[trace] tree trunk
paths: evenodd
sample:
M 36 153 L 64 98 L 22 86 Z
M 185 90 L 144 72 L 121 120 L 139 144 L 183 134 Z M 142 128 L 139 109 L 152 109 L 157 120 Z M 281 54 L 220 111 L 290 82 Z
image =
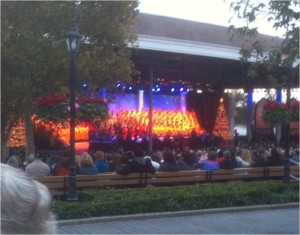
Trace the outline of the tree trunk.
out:
M 7 146 L 7 139 L 5 139 L 1 134 L 1 163 L 5 163 L 7 160 L 9 156 L 9 148 Z
M 33 129 L 32 118 L 31 105 L 26 105 L 25 108 L 26 106 L 24 113 L 25 132 L 26 138 L 26 156 L 28 156 L 30 154 L 34 154 L 35 152 L 34 138 Z

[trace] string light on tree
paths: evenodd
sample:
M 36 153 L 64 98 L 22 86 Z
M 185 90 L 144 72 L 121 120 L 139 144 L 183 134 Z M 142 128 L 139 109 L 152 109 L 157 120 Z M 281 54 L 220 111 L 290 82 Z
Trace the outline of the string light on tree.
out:
M 213 132 L 221 136 L 225 141 L 229 141 L 232 139 L 232 135 L 230 129 L 230 125 L 226 111 L 223 98 L 221 98 L 217 113 L 217 115 L 215 123 Z

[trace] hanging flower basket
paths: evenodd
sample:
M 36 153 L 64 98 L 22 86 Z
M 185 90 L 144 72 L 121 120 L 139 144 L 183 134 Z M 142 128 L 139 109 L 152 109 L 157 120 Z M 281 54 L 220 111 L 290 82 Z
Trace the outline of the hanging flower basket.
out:
M 36 108 L 35 110 L 36 118 L 41 120 L 42 121 L 47 122 L 60 123 L 64 123 L 68 121 L 69 117 L 69 113 L 68 108 L 69 104 L 67 98 L 63 96 L 57 95 L 46 95 L 38 98 L 37 97 L 36 104 Z
M 105 119 L 109 116 L 108 112 L 108 108 L 107 103 L 102 100 L 95 98 L 88 98 L 84 97 L 79 103 L 80 106 L 78 112 L 77 116 L 80 121 L 89 121 L 87 120 L 95 121 L 99 119 Z
M 295 100 L 297 101 L 293 101 L 290 105 L 291 115 L 291 121 L 294 121 L 299 122 L 299 101 Z
M 288 108 L 286 104 L 282 103 L 279 103 L 275 101 L 269 101 L 264 107 L 262 117 L 265 123 L 271 124 L 272 125 L 281 124 L 285 124 L 290 122 L 291 116 L 291 112 Z

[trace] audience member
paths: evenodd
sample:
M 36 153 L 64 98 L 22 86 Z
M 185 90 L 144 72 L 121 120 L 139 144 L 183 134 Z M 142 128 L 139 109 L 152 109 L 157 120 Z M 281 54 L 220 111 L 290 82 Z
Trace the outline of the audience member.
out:
M 208 154 L 208 159 L 203 162 L 201 168 L 203 170 L 216 170 L 220 169 L 220 164 L 216 161 L 217 157 L 217 152 L 215 151 L 210 151 Z
M 95 160 L 94 162 L 97 169 L 99 173 L 104 173 L 109 171 L 109 165 L 106 161 L 105 155 L 103 151 L 96 151 L 94 155 L 95 155 Z
M 122 164 L 126 164 L 125 163 L 124 157 L 119 153 L 115 152 L 113 152 L 111 156 L 111 162 L 109 162 L 109 172 L 116 172 Z
M 4 164 L 0 164 L 1 168 L 1 234 L 56 234 L 56 223 L 54 215 L 51 213 L 50 209 L 51 195 L 46 187 L 38 182 L 33 180 L 23 172 L 10 166 Z
M 20 166 L 20 159 L 17 155 L 13 155 L 11 156 L 10 156 L 7 162 L 8 165 L 14 167 L 14 168 L 18 168 L 19 170 Z
M 180 167 L 180 170 L 195 170 L 196 168 L 196 157 L 195 153 L 191 150 L 184 150 L 182 153 L 181 158 L 182 156 L 182 160 L 178 160 L 178 163 Z
M 280 155 L 276 147 L 274 147 L 271 149 L 270 156 L 268 156 L 268 160 L 269 166 L 279 166 L 283 165 L 283 163 L 280 159 Z
M 93 175 L 98 173 L 98 171 L 95 165 L 94 165 L 92 157 L 86 152 L 83 152 L 81 155 L 80 161 L 79 174 L 82 175 Z
M 238 168 L 242 168 L 249 167 L 250 165 L 250 163 L 246 161 L 245 161 L 241 158 L 242 152 L 242 150 L 238 149 L 237 149 L 235 153 L 235 157 L 237 166 Z
M 220 168 L 223 169 L 232 169 L 236 167 L 237 165 L 235 158 L 236 157 L 232 158 L 232 154 L 230 150 L 225 150 L 223 153 L 224 159 L 220 164 Z
M 253 165 L 255 167 L 264 167 L 268 166 L 268 153 L 264 147 L 262 146 L 260 146 L 255 153 L 253 161 L 254 162 Z
M 251 150 L 247 149 L 248 148 L 243 148 L 241 151 L 241 159 L 245 162 L 249 164 L 248 166 L 245 165 L 245 167 L 250 167 L 253 165 L 252 154 Z
M 179 171 L 180 169 L 180 167 L 176 159 L 176 156 L 174 152 L 169 150 L 163 154 L 164 160 L 161 164 L 158 170 L 159 171 Z
M 298 163 L 299 163 L 299 148 L 295 148 L 292 152 L 291 157 L 292 160 Z
M 48 176 L 51 174 L 49 165 L 48 165 L 42 161 L 42 155 L 37 154 L 35 157 L 34 161 L 27 165 L 25 169 L 25 172 L 28 176 L 33 177 L 44 176 Z

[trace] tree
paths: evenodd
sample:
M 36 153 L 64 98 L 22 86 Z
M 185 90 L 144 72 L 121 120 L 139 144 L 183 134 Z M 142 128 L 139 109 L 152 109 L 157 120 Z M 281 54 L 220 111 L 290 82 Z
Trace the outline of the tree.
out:
M 244 20 L 245 25 L 238 27 L 231 25 L 230 28 L 234 32 L 243 37 L 244 37 L 245 41 L 251 38 L 255 39 L 258 34 L 258 28 L 254 25 L 258 19 L 265 18 L 271 23 L 276 30 L 280 29 L 284 30 L 284 33 L 282 43 L 280 47 L 268 51 L 262 41 L 256 40 L 252 40 L 252 43 L 245 43 L 245 45 L 240 51 L 242 56 L 241 60 L 247 63 L 248 75 L 249 78 L 256 78 L 262 75 L 267 76 L 272 86 L 277 87 L 288 82 L 293 82 L 297 85 L 299 72 L 299 11 L 300 3 L 298 0 L 282 1 L 268 1 L 267 5 L 261 1 L 255 0 L 238 0 L 231 3 L 231 7 L 239 20 Z M 248 63 L 250 58 L 255 58 L 256 62 L 250 64 Z
M 80 32 L 83 36 L 83 40 L 78 57 L 78 78 L 77 89 L 80 90 L 80 83 L 84 80 L 101 87 L 102 86 L 112 87 L 111 84 L 118 80 L 125 81 L 130 79 L 133 69 L 133 65 L 130 59 L 130 50 L 127 45 L 134 44 L 136 38 L 129 30 L 137 11 L 138 2 L 110 1 L 49 1 L 45 2 L 31 1 L 1 1 L 1 50 L 2 56 L 1 65 L 2 69 L 1 84 L 2 88 L 1 113 L 1 131 L 2 147 L 6 144 L 9 129 L 21 116 L 25 120 L 27 140 L 27 151 L 31 153 L 34 151 L 31 119 L 35 98 L 46 93 L 63 93 L 68 96 L 69 68 L 70 60 L 65 47 L 64 38 L 72 21 L 76 20 Z
M 256 78 L 262 75 L 268 77 L 273 87 L 278 88 L 287 87 L 287 105 L 290 106 L 290 88 L 291 84 L 296 84 L 299 86 L 299 22 L 300 2 L 298 0 L 282 1 L 268 1 L 268 5 L 254 0 L 238 0 L 230 5 L 239 19 L 245 19 L 246 25 L 238 28 L 232 25 L 230 28 L 242 36 L 249 37 L 255 37 L 258 33 L 257 28 L 252 26 L 257 19 L 259 14 L 266 14 L 268 21 L 272 23 L 275 29 L 284 29 L 283 41 L 280 47 L 270 50 L 266 50 L 261 41 L 255 40 L 250 46 L 242 48 L 240 52 L 242 56 L 242 61 L 247 62 L 251 57 L 256 59 L 256 62 L 247 65 L 249 78 Z M 286 140 L 284 166 L 284 173 L 283 182 L 288 183 L 290 179 L 289 154 L 290 150 L 289 133 L 290 128 L 288 123 L 286 126 Z

